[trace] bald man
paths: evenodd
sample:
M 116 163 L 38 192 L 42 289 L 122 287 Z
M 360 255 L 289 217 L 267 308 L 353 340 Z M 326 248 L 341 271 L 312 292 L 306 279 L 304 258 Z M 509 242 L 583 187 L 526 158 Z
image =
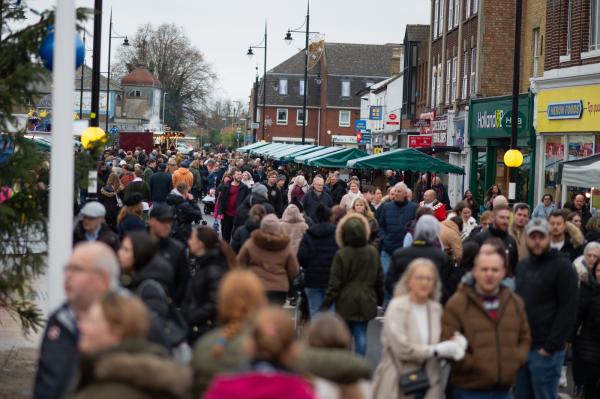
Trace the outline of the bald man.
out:
M 420 207 L 427 207 L 432 209 L 436 218 L 441 222 L 446 221 L 446 205 L 438 201 L 436 192 L 431 189 L 430 190 L 426 190 L 423 196 L 425 198 L 420 203 Z
M 67 300 L 60 308 L 50 315 L 43 337 L 34 390 L 34 399 L 57 399 L 63 397 L 75 374 L 79 359 L 78 342 L 79 333 L 77 327 L 76 320 L 81 314 L 85 313 L 93 302 L 117 287 L 119 268 L 115 253 L 109 246 L 101 242 L 85 242 L 77 245 L 64 269 L 64 287 Z

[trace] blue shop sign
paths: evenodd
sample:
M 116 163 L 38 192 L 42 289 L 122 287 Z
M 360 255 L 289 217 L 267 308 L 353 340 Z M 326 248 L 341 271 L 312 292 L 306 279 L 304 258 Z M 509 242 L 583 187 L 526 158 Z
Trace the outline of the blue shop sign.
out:
M 575 101 L 560 102 L 552 103 L 548 104 L 547 109 L 547 119 L 551 120 L 572 119 L 580 119 L 582 115 L 583 108 L 583 104 L 582 100 L 577 100 Z
M 365 130 L 367 129 L 367 121 L 364 119 L 359 119 L 355 120 L 355 129 L 356 131 Z
M 369 119 L 372 120 L 382 120 L 382 106 L 370 106 L 369 113 Z

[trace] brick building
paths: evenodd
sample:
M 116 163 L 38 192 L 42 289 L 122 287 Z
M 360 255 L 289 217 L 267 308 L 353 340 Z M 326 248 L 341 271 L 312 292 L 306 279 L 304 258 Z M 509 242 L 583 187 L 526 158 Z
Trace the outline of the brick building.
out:
M 356 145 L 354 121 L 360 118 L 360 96 L 356 94 L 364 88 L 400 72 L 400 58 L 394 56 L 394 49 L 402 48 L 401 44 L 370 45 L 366 44 L 332 43 L 323 42 L 321 51 L 312 59 L 314 53 L 311 49 L 312 64 L 308 74 L 307 91 L 306 142 L 323 145 L 340 144 Z M 262 128 L 257 128 L 257 138 L 269 141 L 294 143 L 301 142 L 304 74 L 304 51 L 300 51 L 280 64 L 267 71 L 266 83 L 261 79 L 258 85 L 258 113 L 257 122 L 261 121 L 262 103 L 262 90 L 266 88 L 265 134 L 262 138 Z M 254 92 L 251 91 L 251 107 L 253 107 Z

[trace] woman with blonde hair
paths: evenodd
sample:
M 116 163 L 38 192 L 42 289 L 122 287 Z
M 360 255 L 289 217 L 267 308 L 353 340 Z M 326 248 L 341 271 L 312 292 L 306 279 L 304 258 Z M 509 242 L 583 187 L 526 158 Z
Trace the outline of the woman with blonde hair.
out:
M 360 191 L 360 183 L 356 180 L 351 180 L 348 184 L 349 190 L 341 199 L 340 206 L 344 207 L 347 211 L 351 210 L 355 199 L 364 197 Z
M 290 237 L 290 245 L 294 254 L 297 255 L 299 246 L 303 236 L 309 227 L 299 209 L 296 205 L 290 203 L 285 210 L 280 221 L 280 225 L 282 232 Z
M 221 373 L 234 371 L 244 365 L 249 360 L 245 348 L 245 342 L 249 336 L 247 324 L 255 315 L 257 311 L 267 304 L 267 300 L 263 285 L 259 278 L 253 272 L 242 270 L 234 270 L 225 274 L 219 286 L 217 305 L 217 312 L 221 327 L 211 331 L 201 337 L 195 346 L 191 365 L 194 375 L 194 385 L 193 389 L 194 397 L 201 397 L 212 381 L 213 377 Z
M 242 183 L 243 183 L 249 187 L 247 188 L 252 188 L 252 187 L 254 184 L 254 182 L 250 173 L 251 172 L 245 171 L 243 172 L 242 173 Z
M 306 192 L 304 187 L 307 185 L 305 177 L 302 175 L 298 175 L 294 178 L 293 182 L 288 190 L 289 195 L 288 202 L 289 204 L 293 204 L 297 205 L 302 203 L 302 200 Z
M 379 227 L 378 222 L 374 214 L 369 205 L 368 201 L 363 197 L 356 197 L 352 205 L 352 211 L 360 214 L 366 217 L 369 223 L 370 231 L 369 243 L 379 249 Z
M 467 343 L 462 335 L 456 334 L 451 340 L 440 342 L 442 307 L 439 302 L 441 295 L 441 282 L 439 278 L 437 268 L 431 260 L 418 258 L 411 263 L 394 290 L 394 297 L 390 302 L 384 317 L 384 323 L 381 338 L 383 348 L 381 360 L 375 372 L 373 383 L 373 399 L 403 398 L 436 399 L 443 397 L 444 388 L 442 382 L 439 358 L 446 358 L 457 360 L 463 359 Z M 424 383 L 422 389 L 414 390 L 402 382 L 411 378 L 410 374 Z

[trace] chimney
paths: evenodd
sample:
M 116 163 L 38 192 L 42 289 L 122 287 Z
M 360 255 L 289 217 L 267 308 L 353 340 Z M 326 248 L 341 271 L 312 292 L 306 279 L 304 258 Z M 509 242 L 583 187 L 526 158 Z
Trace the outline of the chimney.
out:
M 393 76 L 399 75 L 401 73 L 402 69 L 401 61 L 402 57 L 402 48 L 398 47 L 394 47 L 393 49 L 392 47 L 392 53 L 390 69 L 390 75 Z

